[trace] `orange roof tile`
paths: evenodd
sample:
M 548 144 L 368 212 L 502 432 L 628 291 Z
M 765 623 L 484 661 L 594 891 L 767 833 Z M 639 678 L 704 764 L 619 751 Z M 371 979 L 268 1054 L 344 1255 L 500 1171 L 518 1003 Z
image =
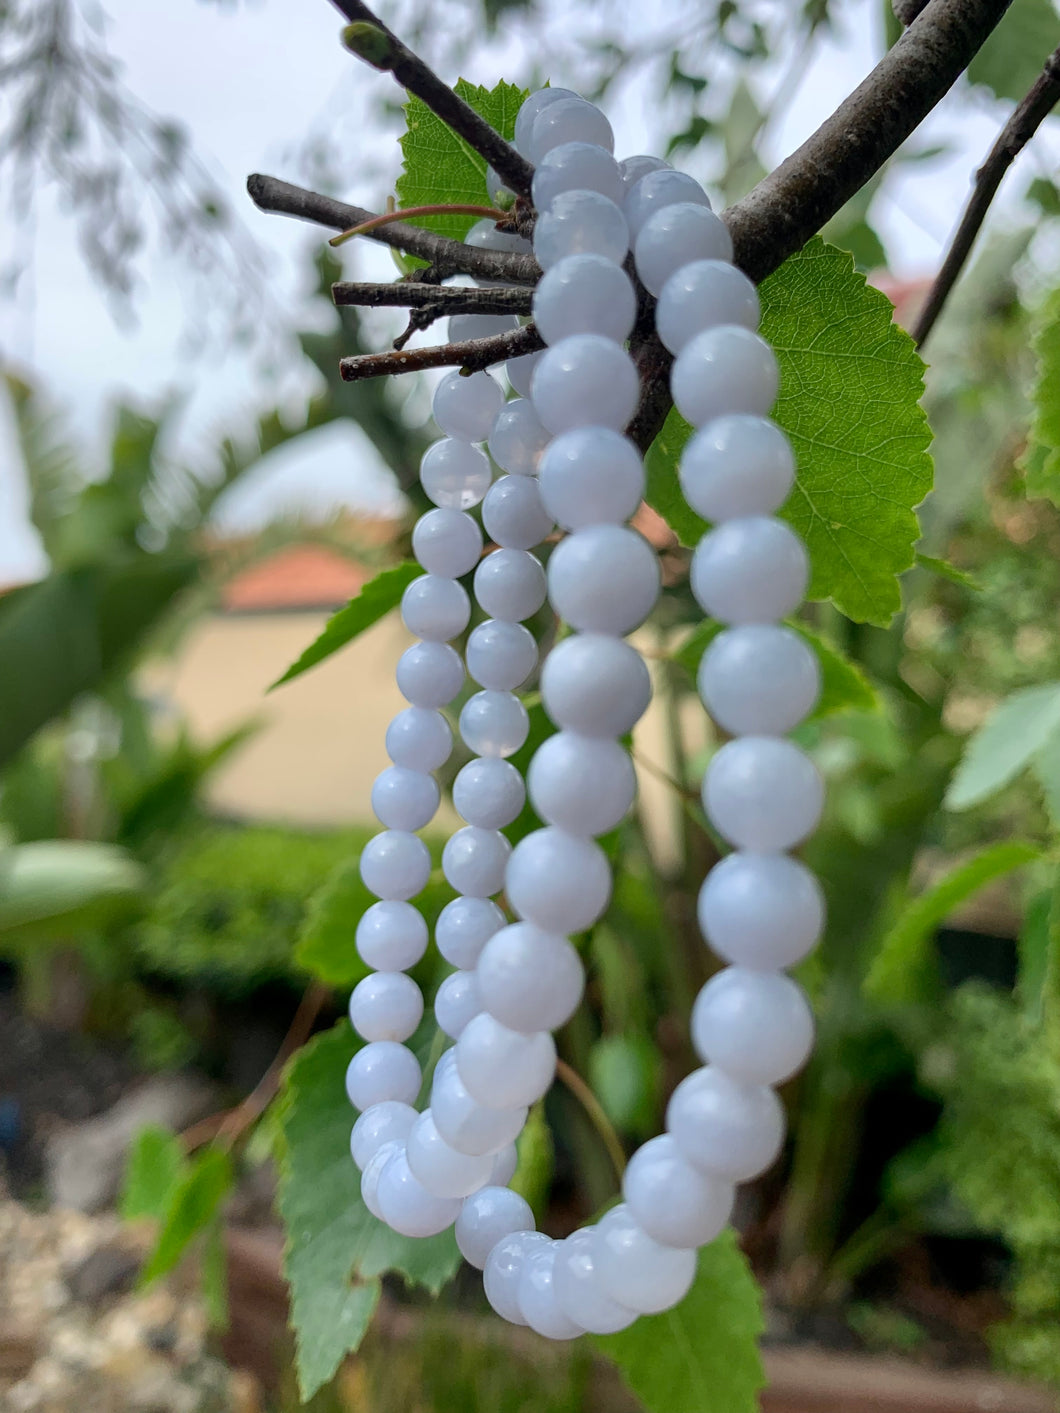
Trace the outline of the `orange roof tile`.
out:
M 225 587 L 222 594 L 223 611 L 235 613 L 258 613 L 337 608 L 355 596 L 373 572 L 325 545 L 304 544 L 286 548 L 235 576 Z

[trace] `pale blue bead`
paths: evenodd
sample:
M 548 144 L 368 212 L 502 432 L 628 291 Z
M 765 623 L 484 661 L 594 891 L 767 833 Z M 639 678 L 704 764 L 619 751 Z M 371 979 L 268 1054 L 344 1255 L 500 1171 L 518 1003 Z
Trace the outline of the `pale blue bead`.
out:
M 477 978 L 474 971 L 458 970 L 442 981 L 435 995 L 434 1016 L 439 1029 L 454 1040 L 458 1039 L 463 1030 L 473 1017 L 483 1011 L 483 1006 Z
M 662 1245 L 651 1238 L 637 1223 L 627 1205 L 623 1203 L 610 1209 L 595 1227 L 593 1257 L 603 1291 L 613 1300 L 642 1314 L 658 1313 L 679 1303 L 688 1292 L 696 1272 L 696 1252 Z
M 351 1026 L 367 1041 L 404 1041 L 414 1033 L 423 1016 L 423 998 L 418 984 L 403 972 L 378 971 L 364 978 L 351 993 L 348 1009 Z
M 435 925 L 435 939 L 438 950 L 444 959 L 457 968 L 466 969 L 473 968 L 482 949 L 490 936 L 506 923 L 505 915 L 496 904 L 486 899 L 468 898 L 457 898 L 443 908 Z
M 638 532 L 623 526 L 602 524 L 575 531 L 555 548 L 548 565 L 549 598 L 559 616 L 582 632 L 625 635 L 643 623 L 656 604 L 660 586 L 659 564 L 651 546 Z
M 823 805 L 823 784 L 814 763 L 790 741 L 773 737 L 745 736 L 727 743 L 711 758 L 702 788 L 704 811 L 717 830 L 736 847 L 764 852 L 786 850 L 804 841 L 818 825 Z
M 459 725 L 462 738 L 469 749 L 481 756 L 507 757 L 518 751 L 525 741 L 529 730 L 529 720 L 526 708 L 518 698 L 509 692 L 488 690 L 474 694 L 466 703 L 461 712 Z
M 535 227 L 533 241 L 534 252 L 542 269 L 546 271 L 573 254 L 594 253 L 621 266 L 629 249 L 629 232 L 623 212 L 617 204 L 601 194 L 591 191 L 568 191 L 557 196 L 549 210 L 538 217 Z
M 568 143 L 552 148 L 537 166 L 532 183 L 532 200 L 539 213 L 548 209 L 555 198 L 564 191 L 577 190 L 594 190 L 618 204 L 624 198 L 624 187 L 618 165 L 611 154 L 594 144 L 577 141 Z
M 614 1333 L 626 1328 L 636 1319 L 636 1313 L 612 1300 L 602 1289 L 593 1257 L 594 1233 L 592 1228 L 582 1228 L 557 1244 L 554 1268 L 554 1287 L 560 1308 L 589 1332 L 597 1334 Z
M 420 707 L 410 707 L 397 714 L 387 729 L 385 740 L 386 749 L 394 764 L 429 773 L 437 769 L 448 759 L 452 745 L 452 732 L 447 722 L 440 712 Z
M 707 207 L 689 201 L 666 207 L 653 214 L 643 225 L 635 240 L 635 261 L 638 275 L 648 291 L 658 296 L 670 277 L 692 262 L 707 260 L 731 260 L 733 251 L 732 240 L 725 223 Z
M 786 500 L 795 479 L 795 462 L 791 447 L 780 428 L 766 418 L 735 412 L 709 421 L 687 443 L 679 465 L 679 480 L 688 503 L 708 521 L 716 522 L 740 517 L 771 514 Z
M 811 950 L 821 934 L 824 922 L 824 900 L 816 877 L 799 861 L 781 854 L 738 852 L 726 856 L 709 872 L 698 897 L 698 919 L 703 936 L 720 958 L 743 967 L 770 970 L 797 965 Z
M 482 505 L 482 520 L 487 535 L 500 546 L 520 550 L 530 550 L 544 541 L 554 528 L 552 519 L 543 504 L 536 478 L 517 475 L 505 475 L 493 483 Z
M 530 254 L 531 246 L 529 241 L 515 233 L 497 230 L 495 221 L 489 218 L 483 218 L 474 224 L 464 238 L 464 243 L 477 248 L 493 250 L 511 254 Z
M 610 123 L 604 114 L 594 105 L 581 98 L 573 97 L 553 102 L 541 110 L 535 118 L 527 156 L 536 165 L 540 164 L 550 151 L 561 145 L 573 142 L 585 142 L 602 148 L 608 152 L 613 152 L 614 140 Z
M 522 621 L 532 617 L 543 606 L 547 593 L 547 583 L 544 569 L 539 560 L 527 550 L 500 549 L 486 556 L 480 563 L 474 577 L 475 596 L 480 607 L 493 618 L 514 622 Z
M 422 639 L 434 641 L 447 641 L 459 635 L 466 627 L 470 617 L 470 600 L 462 585 L 454 579 L 427 573 L 406 586 L 401 602 L 401 617 L 409 632 Z
M 380 899 L 405 901 L 421 892 L 429 879 L 431 867 L 430 856 L 426 845 L 415 834 L 397 830 L 387 830 L 375 836 L 363 847 L 360 858 L 360 873 L 365 886 Z
M 536 751 L 527 773 L 527 790 L 535 811 L 542 820 L 580 836 L 590 837 L 604 834 L 618 825 L 631 807 L 636 791 L 635 773 L 628 754 L 619 742 L 560 731 L 546 740 Z
M 627 425 L 636 409 L 640 388 L 635 364 L 624 348 L 599 334 L 572 335 L 545 351 L 533 377 L 532 394 L 536 412 L 544 425 L 556 435 L 580 426 L 603 426 L 620 432 Z
M 650 674 L 640 654 L 628 644 L 614 637 L 584 633 L 569 637 L 556 645 L 544 660 L 541 676 L 542 702 L 549 717 L 557 726 L 593 737 L 617 738 L 629 732 L 646 710 L 652 695 Z
M 514 194 L 492 166 L 488 166 L 486 172 L 486 182 L 487 192 L 491 204 L 496 207 L 500 203 L 504 203 L 501 209 L 506 209 L 510 204 Z
M 505 836 L 498 831 L 467 826 L 452 834 L 443 849 L 442 866 L 446 879 L 455 890 L 465 895 L 487 898 L 499 893 L 504 885 L 504 873 L 511 847 Z
M 541 356 L 542 349 L 507 361 L 505 365 L 505 372 L 513 391 L 522 397 L 529 397 L 533 372 Z
M 520 624 L 491 619 L 476 627 L 469 636 L 466 647 L 467 670 L 472 679 L 481 686 L 491 690 L 514 691 L 521 687 L 537 665 L 538 651 L 536 642 L 532 634 Z
M 416 1111 L 411 1105 L 395 1101 L 384 1101 L 370 1107 L 360 1114 L 353 1127 L 350 1143 L 351 1155 L 357 1167 L 363 1172 L 374 1155 L 387 1143 L 403 1143 L 418 1117 Z
M 623 1176 L 622 1193 L 632 1217 L 646 1234 L 661 1245 L 685 1249 L 706 1245 L 720 1233 L 729 1219 L 734 1199 L 734 1188 L 730 1182 L 698 1171 L 683 1157 L 672 1136 L 665 1134 L 654 1138 L 640 1147 L 630 1160 Z
M 444 437 L 430 446 L 421 461 L 420 479 L 424 492 L 435 505 L 463 510 L 471 508 L 482 500 L 491 483 L 492 473 L 488 457 L 477 447 L 467 442 Z
M 805 597 L 809 571 L 808 559 L 801 540 L 783 521 L 757 516 L 728 520 L 703 537 L 693 556 L 689 580 L 694 596 L 706 614 L 726 624 L 773 622 L 791 614 Z
M 446 578 L 459 578 L 473 570 L 481 555 L 483 544 L 481 531 L 476 521 L 464 512 L 448 508 L 437 508 L 421 516 L 413 529 L 412 544 L 414 556 L 428 573 Z
M 671 168 L 669 163 L 662 159 L 652 155 L 636 154 L 622 160 L 619 164 L 619 168 L 625 195 L 644 176 L 653 171 Z
M 449 1145 L 459 1152 L 474 1156 L 497 1153 L 515 1139 L 521 1132 L 527 1116 L 526 1106 L 507 1108 L 488 1107 L 474 1100 L 462 1082 L 457 1067 L 457 1057 L 455 1048 L 446 1052 L 436 1067 L 432 1082 L 431 1109 L 438 1131 Z
M 461 1198 L 461 1209 L 463 1199 L 483 1186 L 488 1179 L 492 1163 L 490 1156 L 475 1156 L 462 1154 L 450 1147 L 438 1132 L 429 1109 L 417 1118 L 405 1144 L 409 1168 L 413 1175 L 432 1196 L 444 1199 Z
M 488 1108 L 509 1111 L 522 1109 L 540 1099 L 551 1085 L 555 1069 L 556 1055 L 554 1041 L 548 1031 L 525 1034 L 504 1026 L 484 1011 L 469 1022 L 455 1045 L 457 1072 L 472 1100 Z
M 694 337 L 707 329 L 721 325 L 736 325 L 757 331 L 760 315 L 760 301 L 754 284 L 727 259 L 698 259 L 675 270 L 661 287 L 656 308 L 656 328 L 663 345 L 675 355 Z
M 531 476 L 537 474 L 540 458 L 550 440 L 550 434 L 538 418 L 529 398 L 516 398 L 506 404 L 495 420 L 489 439 L 489 451 L 494 461 L 505 471 L 516 475 Z
M 514 133 L 514 145 L 524 157 L 529 157 L 533 125 L 539 113 L 547 106 L 562 99 L 580 97 L 574 91 L 560 87 L 547 87 L 532 92 L 523 102 L 516 117 Z
M 577 953 L 565 937 L 521 921 L 502 929 L 489 940 L 479 958 L 475 972 L 482 1007 L 505 1027 L 524 1033 L 557 1029 L 569 1019 L 579 1005 L 584 985 L 584 970 Z
M 421 829 L 433 818 L 440 801 L 439 785 L 432 775 L 398 766 L 391 766 L 380 773 L 373 785 L 371 797 L 372 809 L 379 821 L 388 828 L 410 831 Z
M 485 757 L 470 761 L 461 769 L 453 783 L 452 791 L 454 808 L 470 824 L 489 829 L 502 829 L 515 820 L 521 812 L 525 802 L 525 786 L 521 774 L 509 761 L 495 757 Z
M 553 1277 L 556 1242 L 550 1242 L 548 1246 L 527 1253 L 519 1280 L 517 1295 L 520 1311 L 527 1325 L 543 1337 L 556 1341 L 564 1341 L 573 1339 L 584 1333 L 584 1327 L 567 1316 L 559 1306 L 554 1288 Z
M 485 441 L 504 400 L 504 395 L 499 383 L 486 372 L 475 372 L 465 378 L 458 370 L 445 375 L 437 386 L 432 403 L 432 413 L 435 421 L 443 432 L 452 438 L 475 443 Z
M 533 1230 L 534 1220 L 530 1207 L 520 1195 L 503 1186 L 490 1185 L 466 1198 L 456 1223 L 455 1232 L 458 1247 L 465 1260 L 478 1269 L 483 1269 L 491 1251 L 500 1241 L 515 1232 Z
M 730 967 L 716 974 L 699 992 L 691 1016 L 691 1034 L 694 1047 L 702 1062 L 715 1065 L 739 1081 L 754 1084 L 780 1084 L 792 1077 L 805 1063 L 811 1051 L 814 1037 L 813 1015 L 803 990 L 788 976 Z
M 688 175 L 663 167 L 645 174 L 628 189 L 623 206 L 629 229 L 630 240 L 634 241 L 649 218 L 664 207 L 682 203 L 691 203 L 710 208 L 710 202 L 699 183 Z
M 383 1221 L 402 1236 L 420 1238 L 438 1234 L 453 1224 L 459 1214 L 462 1199 L 437 1197 L 429 1192 L 411 1172 L 405 1151 L 401 1150 L 390 1158 L 379 1176 L 376 1199 Z
M 538 481 L 543 501 L 552 518 L 565 529 L 574 530 L 601 523 L 621 524 L 632 517 L 644 498 L 645 472 L 639 451 L 629 439 L 612 429 L 604 427 L 580 427 L 561 434 L 551 442 L 541 460 Z
M 408 902 L 392 900 L 374 903 L 362 915 L 357 925 L 355 940 L 358 953 L 367 966 L 375 970 L 404 970 L 412 967 L 424 956 L 428 942 L 427 926 L 420 911 Z
M 547 344 L 554 344 L 573 334 L 594 333 L 621 343 L 629 337 L 636 318 L 636 301 L 632 283 L 624 269 L 609 259 L 596 254 L 567 255 L 545 272 L 536 289 L 533 300 L 533 316 L 539 332 Z
M 747 1182 L 770 1167 L 781 1151 L 784 1134 L 784 1111 L 774 1091 L 766 1086 L 742 1084 L 713 1065 L 693 1072 L 675 1090 L 667 1107 L 666 1124 L 684 1157 L 700 1171 L 734 1182 Z
M 779 384 L 779 373 L 775 355 L 767 343 L 748 329 L 733 324 L 709 329 L 690 340 L 676 357 L 671 372 L 671 389 L 675 404 L 683 417 L 695 427 L 701 427 L 711 419 L 731 413 L 769 414 L 776 400 Z
M 351 1104 L 362 1112 L 384 1101 L 395 1101 L 410 1105 L 415 1102 L 421 1083 L 420 1065 L 412 1051 L 402 1044 L 392 1041 L 375 1041 L 362 1046 L 350 1062 L 346 1074 L 346 1089 Z
M 458 653 L 448 643 L 418 642 L 407 648 L 398 661 L 396 676 L 397 685 L 402 694 L 413 706 L 423 708 L 436 708 L 447 705 L 458 695 L 463 686 L 465 677 L 464 666 Z
M 547 931 L 563 935 L 572 935 L 587 929 L 602 916 L 610 901 L 611 873 L 606 855 L 594 841 L 577 837 L 554 827 L 547 827 L 527 835 L 513 848 L 506 874 L 506 893 L 511 907 L 518 917 Z
M 468 340 L 490 337 L 517 328 L 520 323 L 516 315 L 476 314 L 452 315 L 448 320 L 447 334 L 449 342 L 461 342 Z
M 697 684 L 703 704 L 719 726 L 730 734 L 783 735 L 794 728 L 813 708 L 820 693 L 820 671 L 817 656 L 802 637 L 786 628 L 769 624 L 750 624 L 724 631 L 710 643 L 699 664 Z
M 511 1324 L 526 1325 L 518 1300 L 518 1287 L 527 1253 L 535 1248 L 547 1246 L 549 1239 L 544 1234 L 532 1231 L 517 1232 L 500 1240 L 489 1253 L 484 1270 L 484 1289 L 488 1302 L 497 1314 Z

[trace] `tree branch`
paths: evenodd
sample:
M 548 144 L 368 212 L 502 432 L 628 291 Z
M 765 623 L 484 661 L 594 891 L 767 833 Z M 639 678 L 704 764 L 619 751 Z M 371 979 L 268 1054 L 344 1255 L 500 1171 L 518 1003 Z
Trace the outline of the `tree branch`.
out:
M 402 222 L 394 222 L 367 233 L 365 237 L 420 257 L 431 263 L 435 277 L 441 280 L 457 273 L 514 284 L 534 284 L 540 276 L 540 268 L 533 256 L 488 250 L 472 246 Z M 372 218 L 372 212 L 269 176 L 253 173 L 247 180 L 247 190 L 254 203 L 263 211 L 288 215 L 341 231 Z
M 950 247 L 912 331 L 912 336 L 918 348 L 924 344 L 961 273 L 993 199 L 1010 166 L 1060 100 L 1060 47 L 1047 60 L 1042 73 L 1009 119 L 976 176 L 973 190 Z
M 343 380 L 349 382 L 446 366 L 460 367 L 473 372 L 543 348 L 544 344 L 533 323 L 499 335 L 412 350 L 351 356 L 340 360 L 339 369 Z
M 460 136 L 492 166 L 508 187 L 517 194 L 530 197 L 533 166 L 392 33 L 369 8 L 358 0 L 331 0 L 352 24 L 344 35 L 344 44 L 376 68 L 390 71 L 400 84 L 423 101 L 446 125 Z
M 1008 9 L 1011 0 L 931 0 L 865 80 L 799 149 L 724 214 L 734 240 L 735 263 L 755 281 L 761 281 L 810 239 L 877 172 L 949 90 Z
M 443 287 L 433 284 L 408 280 L 377 283 L 361 282 L 339 282 L 332 285 L 332 296 L 337 306 L 396 307 L 437 307 L 440 312 L 447 314 L 508 314 L 527 315 L 531 312 L 532 290 L 524 287 L 490 287 L 482 288 L 451 286 Z

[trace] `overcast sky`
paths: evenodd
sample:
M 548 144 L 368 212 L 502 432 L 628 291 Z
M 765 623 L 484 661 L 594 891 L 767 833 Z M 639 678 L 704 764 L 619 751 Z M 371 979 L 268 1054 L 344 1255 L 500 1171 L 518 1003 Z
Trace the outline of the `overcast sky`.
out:
M 307 251 L 320 242 L 308 226 L 257 213 L 242 192 L 245 175 L 256 170 L 295 177 L 295 150 L 307 135 L 341 118 L 343 133 L 371 132 L 356 121 L 391 82 L 346 56 L 336 40 L 341 21 L 327 0 L 261 0 L 236 7 L 179 0 L 164 6 L 139 0 L 107 0 L 112 48 L 123 62 L 125 83 L 157 112 L 180 119 L 214 176 L 265 251 L 277 317 L 270 382 L 263 382 L 260 360 L 228 347 L 191 358 L 181 345 L 189 287 L 172 264 L 154 258 L 147 268 L 150 285 L 137 296 L 135 327 L 119 327 L 77 254 L 74 227 L 45 193 L 37 217 L 35 273 L 0 310 L 0 357 L 32 375 L 57 401 L 90 452 L 97 455 L 109 405 L 119 396 L 147 405 L 170 390 L 189 397 L 181 423 L 181 445 L 191 457 L 220 429 L 239 428 L 258 407 L 302 397 L 312 381 L 281 332 L 306 320 Z M 965 198 L 969 178 L 1005 115 L 997 104 L 959 99 L 945 105 L 922 130 L 921 143 L 947 142 L 951 156 L 909 168 L 895 194 L 873 213 L 887 241 L 896 275 L 929 273 Z M 230 498 L 224 523 L 245 529 L 283 508 L 326 509 L 339 503 L 378 509 L 394 502 L 385 471 L 356 432 L 328 428 L 295 454 L 279 453 Z M 784 120 L 771 132 L 768 157 L 775 162 L 799 143 L 863 77 L 880 52 L 877 0 L 848 0 L 844 29 L 821 47 Z M 8 429 L 0 425 L 0 584 L 41 573 L 43 559 L 25 519 L 21 480 Z M 486 83 L 550 70 L 543 32 L 517 26 L 514 35 L 467 64 L 467 77 Z M 611 112 L 619 153 L 661 149 L 656 114 L 632 91 Z M 365 177 L 355 152 L 350 152 L 347 195 L 367 207 L 380 207 L 390 187 L 378 170 Z M 387 254 L 362 242 L 355 257 L 360 277 L 391 278 L 394 270 Z M 629 11 L 628 33 L 649 32 L 643 8 L 632 0 L 612 0 Z M 561 66 L 549 73 L 554 84 L 569 81 Z M 390 181 L 400 157 L 394 145 Z M 562 25 L 562 3 L 553 24 Z

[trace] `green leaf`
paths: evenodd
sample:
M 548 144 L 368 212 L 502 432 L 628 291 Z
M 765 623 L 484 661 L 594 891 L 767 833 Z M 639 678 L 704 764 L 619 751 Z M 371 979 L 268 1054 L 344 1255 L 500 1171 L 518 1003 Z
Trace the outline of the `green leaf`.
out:
M 696 1278 L 688 1295 L 675 1310 L 640 1319 L 622 1333 L 594 1338 L 596 1346 L 616 1364 L 624 1380 L 649 1413 L 759 1413 L 759 1393 L 766 1383 L 757 1344 L 764 1328 L 759 1289 L 730 1228 L 700 1252 Z
M 1056 289 L 1046 298 L 1037 317 L 1033 343 L 1037 364 L 1036 377 L 1031 396 L 1033 413 L 1026 449 L 1020 463 L 1025 475 L 1027 498 L 1044 498 L 1060 506 L 1060 289 Z
M 509 1186 L 526 1200 L 539 1221 L 546 1209 L 553 1175 L 555 1154 L 551 1129 L 546 1119 L 543 1101 L 532 1106 L 522 1131 L 517 1140 L 517 1167 Z
M 830 599 L 852 620 L 886 625 L 900 606 L 898 576 L 912 566 L 919 529 L 914 509 L 931 489 L 930 429 L 918 401 L 923 391 L 923 365 L 908 335 L 893 322 L 893 305 L 855 270 L 851 257 L 816 238 L 761 284 L 762 333 L 778 355 L 782 388 L 773 416 L 790 437 L 798 465 L 795 489 L 782 513 L 806 542 L 812 565 L 810 599 Z M 648 499 L 685 545 L 694 546 L 707 526 L 684 502 L 676 477 L 676 461 L 691 428 L 672 411 L 647 457 Z
M 1048 683 L 1015 692 L 996 707 L 983 725 L 971 737 L 946 793 L 944 805 L 951 810 L 964 810 L 990 797 L 1013 779 L 1050 740 L 1060 727 L 1060 683 Z
M 196 1157 L 173 1191 L 155 1247 L 141 1271 L 140 1282 L 145 1285 L 167 1273 L 175 1267 L 192 1241 L 213 1223 L 226 1196 L 232 1188 L 234 1177 L 231 1159 L 227 1152 L 210 1146 Z
M 1048 978 L 1055 965 L 1056 944 L 1054 906 L 1056 889 L 1055 885 L 1035 894 L 1028 902 L 1018 940 L 1018 995 L 1029 1016 L 1037 1024 L 1041 1019 Z
M 973 83 L 985 85 L 999 98 L 1019 101 L 1025 96 L 1041 72 L 1046 61 L 1060 40 L 1060 22 L 1051 0 L 1014 0 L 1013 4 L 968 67 L 968 77 Z
M 1007 841 L 984 849 L 956 868 L 910 903 L 899 920 L 883 938 L 865 982 L 865 993 L 880 1002 L 909 1003 L 919 999 L 932 982 L 935 964 L 933 937 L 936 930 L 959 905 L 988 883 L 1040 857 L 1040 849 L 1030 842 Z
M 918 552 L 916 556 L 916 566 L 960 586 L 977 592 L 981 590 L 982 586 L 972 575 L 943 559 L 925 555 Z
M 213 1329 L 222 1331 L 228 1328 L 229 1316 L 227 1255 L 225 1249 L 223 1221 L 218 1216 L 211 1224 L 206 1234 L 203 1246 L 201 1269 L 201 1282 L 203 1298 L 210 1324 Z
M 804 639 L 816 653 L 821 673 L 821 696 L 809 720 L 817 720 L 842 711 L 879 711 L 881 704 L 877 692 L 860 667 L 842 654 L 831 643 L 798 621 L 788 621 L 785 625 Z M 706 648 L 721 630 L 721 625 L 709 620 L 700 625 L 674 654 L 674 659 L 695 679 L 700 659 Z
M 122 1218 L 128 1222 L 143 1217 L 163 1220 L 186 1165 L 184 1149 L 178 1137 L 163 1128 L 149 1125 L 138 1132 L 129 1155 L 120 1207 Z
M 424 571 L 415 562 L 404 562 L 375 575 L 349 603 L 330 618 L 321 633 L 286 672 L 271 685 L 270 690 L 292 680 L 338 651 L 381 619 L 399 604 L 406 587 Z
M 50 940 L 98 925 L 135 910 L 143 894 L 147 880 L 143 867 L 120 847 L 91 841 L 50 839 L 19 844 L 0 851 L 0 939 L 9 946 Z
M 657 1120 L 662 1079 L 662 1066 L 658 1048 L 648 1036 L 640 1034 L 604 1035 L 592 1045 L 588 1058 L 588 1078 L 591 1087 L 612 1124 L 623 1133 L 646 1136 Z
M 417 98 L 410 95 L 405 106 L 407 130 L 400 140 L 405 162 L 396 187 L 399 207 L 447 203 L 492 205 L 486 186 L 486 161 Z M 454 90 L 507 140 L 513 136 L 515 119 L 527 91 L 503 81 L 490 90 L 459 79 Z M 413 224 L 421 225 L 451 238 L 462 240 L 478 218 L 468 215 L 443 215 L 413 218 Z
M 371 1216 L 361 1200 L 358 1173 L 350 1158 L 349 1141 L 352 1118 L 344 1087 L 344 1073 L 358 1043 L 345 1022 L 312 1040 L 295 1056 L 285 1075 L 281 1103 L 281 1146 L 279 1206 L 287 1232 L 284 1267 L 291 1291 L 291 1318 L 296 1336 L 298 1381 L 306 1402 L 334 1374 L 345 1354 L 358 1348 L 379 1300 L 379 1275 L 392 1269 L 435 1293 L 453 1276 L 460 1260 L 452 1233 L 420 1241 L 399 1237 Z

